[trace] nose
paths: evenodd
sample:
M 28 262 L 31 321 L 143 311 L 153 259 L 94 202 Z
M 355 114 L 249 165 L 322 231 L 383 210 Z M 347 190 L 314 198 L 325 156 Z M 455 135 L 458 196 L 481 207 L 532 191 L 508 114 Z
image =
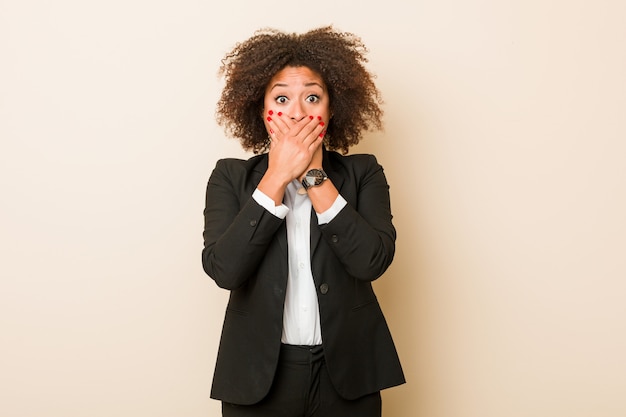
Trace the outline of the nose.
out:
M 306 115 L 300 103 L 296 102 L 291 106 L 289 114 L 291 119 L 297 121 L 299 121 L 303 119 Z

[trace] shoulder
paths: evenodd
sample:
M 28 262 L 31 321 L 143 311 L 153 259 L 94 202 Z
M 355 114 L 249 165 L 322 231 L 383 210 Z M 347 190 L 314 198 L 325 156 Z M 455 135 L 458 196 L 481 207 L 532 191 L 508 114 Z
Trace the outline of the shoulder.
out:
M 382 166 L 379 164 L 375 155 L 369 154 L 355 154 L 343 155 L 337 152 L 328 152 L 328 156 L 330 164 L 334 169 L 345 169 L 350 172 L 368 172 L 373 170 L 375 171 L 381 169 L 382 171 Z
M 230 168 L 241 168 L 245 169 L 249 167 L 253 167 L 256 166 L 263 161 L 267 159 L 267 154 L 261 154 L 259 155 L 255 155 L 248 159 L 232 158 L 223 158 L 219 159 L 216 163 L 216 167 L 223 168 L 223 169 Z
M 231 175 L 238 174 L 244 174 L 251 171 L 258 170 L 264 171 L 267 167 L 267 154 L 263 154 L 259 155 L 256 155 L 248 159 L 230 158 L 225 158 L 219 159 L 216 163 L 214 171 L 217 172 L 231 174 Z
M 227 158 L 219 159 L 209 177 L 208 185 L 228 187 L 234 189 L 245 190 L 241 192 L 251 193 L 260 180 L 263 174 L 267 169 L 267 154 L 254 156 L 248 159 Z

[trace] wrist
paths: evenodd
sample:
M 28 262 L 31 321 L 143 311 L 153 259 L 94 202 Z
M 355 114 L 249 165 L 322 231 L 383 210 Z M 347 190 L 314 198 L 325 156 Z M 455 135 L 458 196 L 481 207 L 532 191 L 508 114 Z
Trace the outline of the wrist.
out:
M 261 182 L 268 184 L 269 185 L 270 183 L 272 187 L 285 188 L 294 179 L 284 173 L 280 171 L 276 171 L 270 168 L 269 168 L 262 177 Z
M 292 180 L 285 180 L 280 177 L 282 176 L 273 175 L 268 171 L 261 179 L 257 186 L 258 189 L 273 200 L 277 206 L 281 204 L 283 199 L 285 190 L 288 183 Z

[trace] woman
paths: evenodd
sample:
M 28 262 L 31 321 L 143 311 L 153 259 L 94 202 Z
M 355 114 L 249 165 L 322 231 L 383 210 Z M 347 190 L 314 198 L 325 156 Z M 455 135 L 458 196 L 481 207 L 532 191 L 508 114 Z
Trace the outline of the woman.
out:
M 258 154 L 247 160 L 229 159 L 219 160 L 208 182 L 206 197 L 203 261 L 204 270 L 221 287 L 230 291 L 211 393 L 211 397 L 222 401 L 223 416 L 325 416 L 381 416 L 380 390 L 405 383 L 395 347 L 371 284 L 386 271 L 394 256 L 396 234 L 390 210 L 389 189 L 383 170 L 373 155 L 345 155 L 350 146 L 357 144 L 366 130 L 382 127 L 379 93 L 370 74 L 364 67 L 366 48 L 358 37 L 326 27 L 300 34 L 289 34 L 269 29 L 257 31 L 250 39 L 238 44 L 223 60 L 220 73 L 226 81 L 217 109 L 218 122 L 248 150 Z

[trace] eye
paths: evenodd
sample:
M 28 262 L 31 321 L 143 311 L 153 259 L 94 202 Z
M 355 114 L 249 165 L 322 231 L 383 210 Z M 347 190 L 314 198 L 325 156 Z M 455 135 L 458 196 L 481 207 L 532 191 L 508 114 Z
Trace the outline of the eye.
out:
M 280 104 L 283 104 L 287 102 L 288 100 L 289 99 L 285 96 L 277 96 L 275 99 L 276 102 Z
M 315 103 L 319 101 L 320 99 L 318 95 L 309 95 L 306 99 L 307 102 L 311 103 Z

